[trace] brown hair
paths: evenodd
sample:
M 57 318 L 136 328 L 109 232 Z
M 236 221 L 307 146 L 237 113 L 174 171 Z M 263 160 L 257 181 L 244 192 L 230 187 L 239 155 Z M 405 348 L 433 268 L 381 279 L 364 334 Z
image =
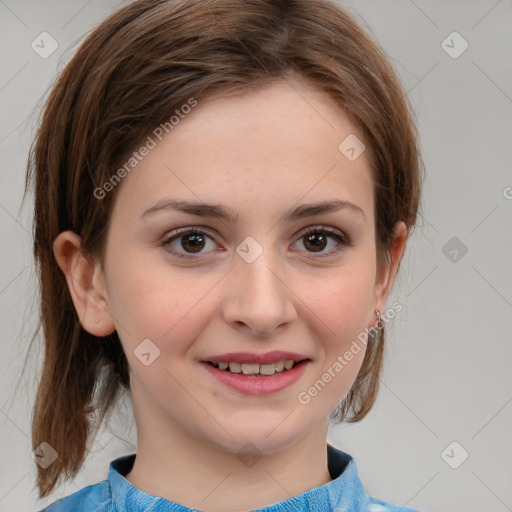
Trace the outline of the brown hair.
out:
M 109 17 L 87 37 L 51 89 L 29 157 L 25 189 L 35 180 L 34 253 L 40 287 L 40 320 L 36 333 L 43 327 L 45 356 L 32 419 L 32 448 L 46 441 L 58 452 L 58 459 L 46 469 L 37 466 L 39 497 L 49 496 L 63 473 L 68 479 L 77 475 L 87 454 L 87 444 L 122 391 L 129 390 L 128 366 L 117 332 L 103 338 L 93 336 L 81 327 L 63 274 L 54 258 L 52 243 L 60 232 L 71 229 L 81 237 L 82 250 L 103 262 L 106 233 L 117 189 L 97 200 L 93 191 L 109 180 L 126 158 L 158 126 L 191 98 L 199 100 L 212 92 L 241 92 L 265 86 L 277 79 L 300 78 L 330 95 L 346 111 L 370 149 L 375 192 L 376 249 L 379 264 L 388 260 L 395 222 L 402 220 L 410 231 L 415 223 L 420 197 L 422 167 L 411 109 L 398 79 L 383 52 L 347 13 L 330 0 L 142 0 L 128 4 Z M 384 339 L 383 329 L 376 345 L 371 335 L 361 370 L 339 409 L 337 421 L 359 421 L 368 413 L 377 395 Z

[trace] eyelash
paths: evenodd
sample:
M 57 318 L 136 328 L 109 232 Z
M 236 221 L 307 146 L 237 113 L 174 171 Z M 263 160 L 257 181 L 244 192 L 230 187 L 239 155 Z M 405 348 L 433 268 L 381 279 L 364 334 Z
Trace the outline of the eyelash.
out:
M 339 252 L 346 248 L 353 246 L 353 243 L 347 238 L 343 236 L 337 231 L 333 229 L 321 226 L 316 226 L 304 232 L 302 232 L 298 239 L 299 240 L 309 235 L 316 234 L 323 234 L 335 239 L 338 244 L 336 248 L 330 252 L 314 256 L 315 259 L 330 256 Z M 196 256 L 191 253 L 188 255 L 176 251 L 170 248 L 170 243 L 177 239 L 193 234 L 205 235 L 213 239 L 206 231 L 199 227 L 189 227 L 178 230 L 170 236 L 165 239 L 162 243 L 166 251 L 179 258 L 191 260 L 192 259 L 197 259 L 201 256 Z M 311 254 L 317 254 L 312 252 Z

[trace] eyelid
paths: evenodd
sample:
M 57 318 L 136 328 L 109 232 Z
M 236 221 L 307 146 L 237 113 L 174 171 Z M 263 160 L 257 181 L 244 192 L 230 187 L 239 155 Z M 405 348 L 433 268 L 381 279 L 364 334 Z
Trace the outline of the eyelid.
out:
M 347 234 L 340 230 L 336 228 L 320 224 L 311 225 L 301 229 L 295 236 L 299 237 L 309 233 L 318 231 L 319 232 L 325 232 L 332 235 L 336 235 L 351 243 L 349 238 Z

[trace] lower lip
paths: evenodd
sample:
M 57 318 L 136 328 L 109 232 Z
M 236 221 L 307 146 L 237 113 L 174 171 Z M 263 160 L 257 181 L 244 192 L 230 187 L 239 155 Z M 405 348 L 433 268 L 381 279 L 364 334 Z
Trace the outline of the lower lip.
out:
M 296 364 L 292 369 L 283 371 L 270 376 L 255 376 L 240 374 L 235 374 L 225 370 L 221 370 L 206 362 L 201 362 L 208 372 L 224 384 L 240 392 L 251 395 L 258 395 L 278 392 L 296 382 L 304 372 L 306 367 L 310 363 L 309 359 Z

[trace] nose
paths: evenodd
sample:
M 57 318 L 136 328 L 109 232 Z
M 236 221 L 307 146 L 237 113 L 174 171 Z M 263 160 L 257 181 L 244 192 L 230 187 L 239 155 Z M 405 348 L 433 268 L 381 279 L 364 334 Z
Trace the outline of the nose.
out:
M 225 291 L 222 308 L 224 320 L 234 328 L 241 329 L 258 336 L 271 336 L 278 328 L 282 328 L 297 318 L 296 310 L 293 303 L 294 294 L 287 282 L 284 268 L 278 258 L 274 257 L 270 248 L 264 248 L 263 253 L 255 260 L 249 263 L 237 254 L 234 259 L 234 267 L 230 273 L 229 281 L 225 283 Z

